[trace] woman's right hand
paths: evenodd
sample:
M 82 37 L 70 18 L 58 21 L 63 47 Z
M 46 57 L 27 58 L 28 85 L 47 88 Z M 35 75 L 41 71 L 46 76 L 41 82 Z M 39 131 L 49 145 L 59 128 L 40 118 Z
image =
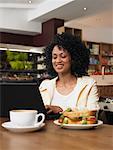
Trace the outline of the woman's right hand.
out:
M 47 111 L 47 114 L 51 114 L 52 113 L 56 114 L 62 112 L 63 110 L 61 107 L 57 106 L 50 105 L 46 105 L 45 107 Z

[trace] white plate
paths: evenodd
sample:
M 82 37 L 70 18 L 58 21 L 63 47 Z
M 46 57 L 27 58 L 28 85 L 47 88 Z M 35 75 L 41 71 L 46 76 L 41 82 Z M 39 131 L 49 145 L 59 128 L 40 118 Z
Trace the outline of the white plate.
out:
M 23 127 L 15 126 L 10 122 L 4 122 L 3 124 L 2 122 L 2 127 L 3 127 L 12 132 L 25 132 L 23 133 L 27 132 L 31 132 L 34 131 L 39 130 L 46 125 L 45 124 L 45 123 L 40 124 L 42 125 L 36 124 L 33 126 L 25 126 Z
M 101 121 L 99 119 L 97 124 L 87 124 L 83 125 L 79 124 L 63 124 L 62 126 L 62 124 L 57 121 L 59 120 L 55 120 L 54 123 L 59 126 L 63 128 L 72 129 L 88 129 L 96 127 L 101 125 L 104 123 Z

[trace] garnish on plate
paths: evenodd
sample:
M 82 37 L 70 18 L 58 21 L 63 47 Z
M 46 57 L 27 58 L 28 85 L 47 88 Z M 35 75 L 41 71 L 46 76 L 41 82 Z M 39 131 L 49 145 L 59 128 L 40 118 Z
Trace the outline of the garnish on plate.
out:
M 87 109 L 83 110 L 73 110 L 70 108 L 69 108 L 65 110 L 61 115 L 58 120 L 59 124 L 60 122 L 62 127 L 64 123 L 65 124 L 80 124 L 84 125 L 89 124 L 96 124 L 97 122 L 97 116 L 96 118 L 97 111 L 95 110 L 85 110 Z

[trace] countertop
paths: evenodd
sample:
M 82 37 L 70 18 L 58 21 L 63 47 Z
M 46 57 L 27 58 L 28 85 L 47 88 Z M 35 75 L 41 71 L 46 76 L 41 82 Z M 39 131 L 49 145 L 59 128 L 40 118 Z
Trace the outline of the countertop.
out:
M 65 129 L 61 128 L 53 123 L 53 121 L 46 121 L 46 125 L 42 130 L 34 132 L 28 133 L 15 133 L 8 131 L 5 129 L 1 127 L 0 128 L 0 150 L 46 150 L 109 150 L 113 149 L 113 126 L 104 124 L 101 126 L 97 128 L 88 130 L 75 130 Z M 1 123 L 7 120 L 9 120 L 5 118 L 1 118 L 0 120 L 0 124 Z

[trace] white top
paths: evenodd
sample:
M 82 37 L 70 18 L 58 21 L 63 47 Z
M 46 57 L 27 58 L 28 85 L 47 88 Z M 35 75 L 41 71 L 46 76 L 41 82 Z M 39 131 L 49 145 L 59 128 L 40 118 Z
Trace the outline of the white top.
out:
M 72 92 L 65 96 L 59 93 L 56 89 L 56 82 L 57 78 L 55 78 L 51 80 L 44 80 L 41 84 L 39 88 L 45 105 L 55 105 L 59 106 L 63 109 L 70 107 L 75 108 L 82 109 L 86 108 L 90 110 L 99 109 L 98 101 L 99 99 L 97 89 L 96 82 L 93 78 L 86 76 L 84 76 L 77 79 L 77 83 L 75 87 Z
M 75 93 L 77 92 L 76 85 L 74 89 L 71 93 L 70 93 L 67 95 L 62 95 L 62 94 L 58 92 L 56 88 L 55 89 L 53 97 L 51 104 L 52 105 L 60 106 L 63 110 L 65 110 L 70 107 L 73 108 L 75 108 L 77 99 L 75 99 Z

